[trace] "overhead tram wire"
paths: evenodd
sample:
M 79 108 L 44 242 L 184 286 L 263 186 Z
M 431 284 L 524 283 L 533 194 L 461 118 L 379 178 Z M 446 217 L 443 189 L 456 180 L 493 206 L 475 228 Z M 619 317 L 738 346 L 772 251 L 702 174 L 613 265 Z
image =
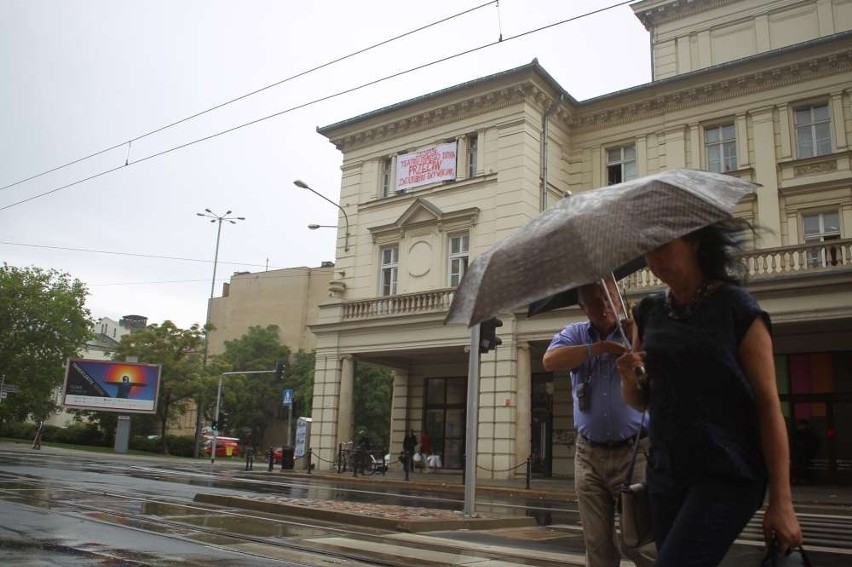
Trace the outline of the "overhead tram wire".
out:
M 8 189 L 68 167 L 127 145 L 129 159 L 129 147 L 132 143 L 219 109 L 288 82 L 380 47 L 406 37 L 452 20 L 499 2 L 499 0 L 489 0 L 489 1 L 471 8 L 432 22 L 390 38 L 321 64 L 252 91 L 213 106 L 181 119 L 159 127 L 130 139 L 60 165 L 0 187 L 0 191 Z M 124 165 L 130 164 L 127 157 Z M 114 169 L 103 173 L 108 173 L 116 170 Z
M 241 124 L 207 136 L 190 141 L 88 177 L 1 207 L 1 211 L 14 207 L 121 169 L 132 166 L 223 135 L 228 134 L 249 126 L 347 94 L 420 70 L 498 45 L 587 17 L 635 2 L 637 0 L 624 0 L 615 4 L 588 12 L 510 36 L 486 43 L 476 47 L 401 71 L 328 95 Z
M 0 241 L 0 245 L 18 246 L 77 252 L 106 254 L 153 259 L 162 259 L 191 262 L 208 263 L 213 263 L 213 260 L 149 254 L 113 251 L 94 249 L 78 248 L 39 244 L 10 242 L 8 241 Z M 219 260 L 219 264 L 226 264 L 242 266 L 263 267 L 267 267 L 267 264 L 261 264 L 241 262 L 231 262 Z

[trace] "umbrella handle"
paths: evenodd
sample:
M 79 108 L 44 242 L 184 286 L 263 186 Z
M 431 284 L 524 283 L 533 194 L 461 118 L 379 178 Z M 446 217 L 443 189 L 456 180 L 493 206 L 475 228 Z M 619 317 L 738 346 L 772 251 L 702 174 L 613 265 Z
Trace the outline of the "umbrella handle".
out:
M 648 376 L 644 365 L 641 365 L 634 368 L 634 374 L 637 380 L 637 388 L 641 389 L 648 384 Z

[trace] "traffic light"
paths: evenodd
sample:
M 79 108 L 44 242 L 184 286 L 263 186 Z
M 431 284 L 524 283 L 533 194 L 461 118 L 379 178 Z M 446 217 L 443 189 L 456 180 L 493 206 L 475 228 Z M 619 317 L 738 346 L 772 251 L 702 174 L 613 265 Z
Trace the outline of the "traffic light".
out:
M 504 323 L 499 319 L 494 317 L 480 323 L 480 353 L 487 353 L 491 350 L 495 349 L 498 345 L 502 344 L 502 340 L 496 336 L 496 328 L 501 327 Z
M 216 420 L 213 420 L 211 424 L 211 428 L 214 430 L 218 431 L 219 430 L 218 423 Z
M 285 367 L 283 362 L 280 361 L 276 363 L 274 374 L 274 375 L 275 380 L 281 380 L 283 379 L 283 375 L 284 369 Z
M 226 414 L 220 412 L 218 423 L 218 427 L 217 430 L 220 431 L 224 431 L 226 427 L 226 418 L 227 418 Z

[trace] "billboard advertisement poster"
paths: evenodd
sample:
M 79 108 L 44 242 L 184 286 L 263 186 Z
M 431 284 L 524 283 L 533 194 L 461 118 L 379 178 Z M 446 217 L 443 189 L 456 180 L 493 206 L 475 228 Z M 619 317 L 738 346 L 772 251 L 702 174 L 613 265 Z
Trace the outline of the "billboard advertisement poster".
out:
M 104 411 L 142 413 L 155 413 L 160 379 L 160 365 L 112 361 L 76 359 L 69 359 L 67 363 L 65 381 L 63 389 L 63 404 L 65 408 Z

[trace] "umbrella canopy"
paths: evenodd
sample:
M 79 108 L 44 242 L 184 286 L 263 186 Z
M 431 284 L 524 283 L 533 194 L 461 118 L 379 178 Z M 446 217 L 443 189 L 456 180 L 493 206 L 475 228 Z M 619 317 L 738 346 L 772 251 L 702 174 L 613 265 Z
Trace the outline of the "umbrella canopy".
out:
M 572 287 L 540 300 L 535 301 L 529 304 L 527 315 L 529 317 L 560 308 L 575 305 L 579 303 L 578 287 Z M 612 277 L 616 282 L 621 279 L 646 266 L 643 255 L 612 271 Z
M 465 274 L 456 291 L 445 323 L 464 323 L 470 327 L 496 315 L 600 279 L 621 268 L 631 265 L 646 253 L 668 242 L 710 224 L 731 218 L 735 206 L 743 197 L 754 192 L 758 185 L 727 175 L 694 170 L 669 170 L 661 173 L 590 191 L 568 198 L 534 218 L 526 225 L 475 259 Z

